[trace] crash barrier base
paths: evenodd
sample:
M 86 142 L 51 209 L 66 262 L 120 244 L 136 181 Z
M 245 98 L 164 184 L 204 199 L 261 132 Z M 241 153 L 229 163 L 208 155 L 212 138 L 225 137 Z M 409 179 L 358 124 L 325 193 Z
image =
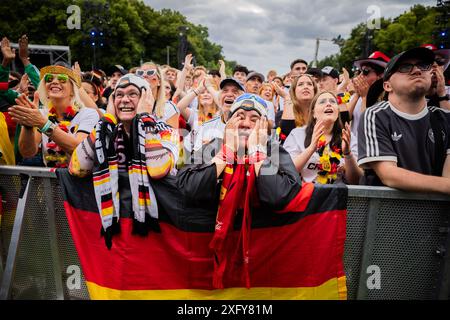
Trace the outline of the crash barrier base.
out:
M 407 193 L 383 187 L 349 186 L 347 225 L 347 235 L 345 244 L 344 265 L 347 278 L 348 298 L 369 300 L 378 299 L 449 299 L 450 270 L 449 235 L 450 197 L 444 195 Z M 0 299 L 72 299 L 87 300 L 89 296 L 64 210 L 62 192 L 54 173 L 45 168 L 15 167 L 0 166 L 0 189 L 3 211 L 0 222 Z

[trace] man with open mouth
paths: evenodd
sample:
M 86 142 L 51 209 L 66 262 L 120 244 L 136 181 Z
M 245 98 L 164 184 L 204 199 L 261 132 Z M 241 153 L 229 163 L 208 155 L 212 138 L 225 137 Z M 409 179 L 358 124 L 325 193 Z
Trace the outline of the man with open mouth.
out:
M 241 83 L 237 79 L 231 78 L 227 78 L 221 81 L 220 85 L 219 102 L 220 114 L 214 118 L 203 123 L 200 127 L 194 139 L 193 148 L 193 152 L 200 150 L 204 144 L 208 143 L 217 138 L 222 138 L 225 127 L 225 124 L 228 119 L 230 110 L 237 97 L 243 93 L 244 89 Z

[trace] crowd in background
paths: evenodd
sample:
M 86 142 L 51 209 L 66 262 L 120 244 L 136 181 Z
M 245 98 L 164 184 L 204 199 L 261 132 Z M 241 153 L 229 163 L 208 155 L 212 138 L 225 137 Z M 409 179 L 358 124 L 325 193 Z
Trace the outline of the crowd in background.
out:
M 232 74 L 226 74 L 224 61 L 219 61 L 220 70 L 212 70 L 192 64 L 192 54 L 186 55 L 182 70 L 148 61 L 127 70 L 119 64 L 103 70 L 87 70 L 76 62 L 72 67 L 60 62 L 37 70 L 28 57 L 28 38 L 24 35 L 19 40 L 19 52 L 12 49 L 7 38 L 1 40 L 2 64 L 0 68 L 0 164 L 67 168 L 79 175 L 100 170 L 101 156 L 96 150 L 104 147 L 105 157 L 111 156 L 109 147 L 99 142 L 110 130 L 114 131 L 114 148 L 120 170 L 139 157 L 139 147 L 145 149 L 145 157 L 154 161 L 148 172 L 152 178 L 172 174 L 185 174 L 186 167 L 207 162 L 216 163 L 218 179 L 225 167 L 220 170 L 217 155 L 226 163 L 230 163 L 230 153 L 241 153 L 258 162 L 273 156 L 275 144 L 280 154 L 289 153 L 290 164 L 297 172 L 299 181 L 326 184 L 336 183 L 382 185 L 413 191 L 450 193 L 450 90 L 443 75 L 450 62 L 450 50 L 427 45 L 405 51 L 391 58 L 378 51 L 365 58 L 354 61 L 353 77 L 346 69 L 338 70 L 332 66 L 312 69 L 303 58 L 290 62 L 290 72 L 281 76 L 273 69 L 266 75 L 241 65 L 235 67 Z M 9 69 L 17 54 L 23 63 L 24 75 Z M 145 142 L 133 138 L 133 131 L 141 125 L 144 129 Z M 212 156 L 205 159 L 205 149 L 215 143 L 219 143 Z M 134 122 L 138 114 L 145 114 L 138 121 Z M 116 126 L 98 125 L 105 122 Z

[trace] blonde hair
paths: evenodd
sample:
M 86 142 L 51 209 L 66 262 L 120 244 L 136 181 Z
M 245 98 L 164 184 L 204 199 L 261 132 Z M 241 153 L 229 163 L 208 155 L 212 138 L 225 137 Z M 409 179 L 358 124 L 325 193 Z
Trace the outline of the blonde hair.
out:
M 48 107 L 51 101 L 51 99 L 49 99 L 46 87 L 46 84 L 43 77 L 39 83 L 37 90 L 36 90 L 39 95 L 39 99 L 44 108 L 48 110 Z M 84 106 L 80 97 L 79 90 L 79 89 L 75 81 L 70 78 L 69 78 L 73 95 L 70 103 L 71 105 L 79 108 L 80 109 L 84 107 Z
M 314 89 L 314 97 L 318 92 L 318 88 L 316 83 L 311 75 L 307 74 L 303 74 L 297 77 L 296 77 L 292 80 L 291 85 L 289 91 L 290 97 L 293 104 L 293 112 L 294 114 L 296 127 L 301 127 L 305 125 L 309 119 L 305 119 L 305 117 L 301 108 L 300 102 L 298 100 L 295 93 L 295 90 L 297 86 L 298 80 L 302 77 L 307 77 L 312 81 Z
M 269 87 L 271 90 L 271 100 L 273 99 L 275 92 L 275 90 L 272 84 L 268 82 L 264 82 L 261 87 L 259 91 L 259 95 L 262 97 L 261 95 L 265 87 Z
M 203 118 L 203 122 L 206 118 L 207 112 L 206 107 L 201 102 L 199 98 L 198 100 L 198 114 L 199 118 Z M 215 114 L 216 113 L 219 111 L 219 107 L 216 103 L 212 94 L 208 92 L 212 97 L 213 101 L 213 106 L 215 110 Z M 212 85 L 217 92 L 218 88 L 215 83 Z
M 273 75 L 273 76 L 277 76 L 277 74 L 276 70 L 270 70 L 267 75 L 267 79 L 268 78 Z
M 160 81 L 160 85 L 157 89 L 157 93 L 155 98 L 156 104 L 154 108 L 153 112 L 158 118 L 162 118 L 164 116 L 165 106 L 166 101 L 165 90 L 161 88 L 165 88 L 166 83 L 165 79 L 161 75 L 161 71 L 160 66 L 153 62 L 146 62 L 141 65 L 141 67 L 146 66 L 154 67 L 157 71 L 157 75 Z

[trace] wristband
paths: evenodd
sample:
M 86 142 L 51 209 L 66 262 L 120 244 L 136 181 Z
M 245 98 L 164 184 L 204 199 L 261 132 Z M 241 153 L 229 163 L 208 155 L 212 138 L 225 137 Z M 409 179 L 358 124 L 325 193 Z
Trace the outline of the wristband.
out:
M 348 158 L 352 156 L 351 150 L 350 152 L 346 153 L 348 154 L 343 154 L 345 158 Z
M 449 95 L 447 94 L 441 97 L 437 97 L 439 98 L 437 99 L 439 102 L 444 101 L 449 101 L 450 99 L 449 100 Z
M 44 126 L 40 129 L 39 127 L 38 130 L 41 133 L 45 133 L 51 125 L 53 123 L 49 120 L 48 119 Z

